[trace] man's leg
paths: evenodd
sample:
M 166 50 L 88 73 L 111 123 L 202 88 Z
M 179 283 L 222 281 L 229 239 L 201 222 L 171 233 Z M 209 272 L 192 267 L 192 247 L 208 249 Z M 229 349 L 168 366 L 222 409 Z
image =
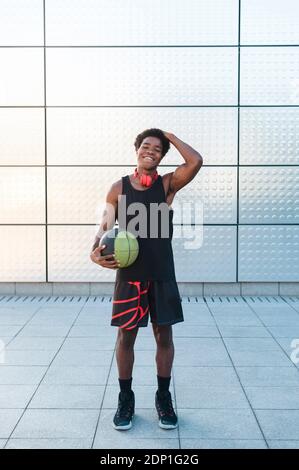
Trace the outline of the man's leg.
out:
M 134 361 L 134 345 L 138 330 L 137 326 L 131 330 L 126 330 L 122 328 L 118 328 L 118 334 L 116 348 L 116 356 L 118 368 L 120 391 L 118 399 L 118 407 L 113 420 L 113 425 L 116 430 L 126 430 L 131 428 L 133 415 L 135 410 L 135 398 L 134 393 L 131 388 L 132 380 L 132 373 Z
M 161 377 L 170 377 L 171 373 L 172 366 L 174 358 L 174 348 L 172 332 L 172 325 L 164 325 L 160 326 L 155 323 L 152 323 L 152 326 L 157 346 L 156 357 L 157 371 L 157 375 Z
M 138 327 L 131 330 L 126 330 L 122 328 L 118 328 L 118 334 L 116 346 L 116 355 L 117 363 L 118 367 L 119 379 L 126 380 L 130 379 L 132 377 L 132 373 L 134 361 L 134 345 L 138 331 Z
M 159 426 L 164 429 L 173 429 L 177 427 L 177 417 L 173 408 L 171 394 L 169 391 L 171 377 L 171 373 L 174 356 L 174 347 L 172 335 L 172 325 L 165 325 L 159 326 L 153 322 L 152 324 L 157 346 L 156 358 L 157 370 L 158 389 L 155 396 L 155 405 L 158 413 L 159 421 Z

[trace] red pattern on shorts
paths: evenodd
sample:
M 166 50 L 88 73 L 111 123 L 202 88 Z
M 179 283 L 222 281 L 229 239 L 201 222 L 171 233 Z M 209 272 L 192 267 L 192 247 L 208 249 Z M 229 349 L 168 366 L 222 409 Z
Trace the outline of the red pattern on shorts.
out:
M 128 283 L 136 286 L 137 290 L 137 296 L 126 299 L 120 300 L 113 300 L 113 304 L 118 304 L 130 302 L 135 300 L 139 300 L 137 306 L 123 311 L 112 316 L 112 319 L 114 319 L 127 314 L 127 313 L 135 311 L 134 315 L 123 325 L 120 326 L 120 328 L 125 328 L 126 330 L 130 330 L 136 327 L 141 319 L 147 314 L 149 309 L 149 304 L 144 310 L 140 304 L 141 296 L 147 294 L 150 285 L 150 281 L 148 281 L 147 288 L 141 291 L 141 281 L 128 281 Z M 136 320 L 136 321 L 132 326 L 131 324 Z

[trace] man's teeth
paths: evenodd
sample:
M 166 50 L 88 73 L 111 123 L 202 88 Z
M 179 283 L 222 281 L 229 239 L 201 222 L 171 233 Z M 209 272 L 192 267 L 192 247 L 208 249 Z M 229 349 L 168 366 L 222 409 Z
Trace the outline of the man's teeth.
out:
M 151 159 L 149 160 L 153 161 L 153 158 L 146 156 L 145 159 Z

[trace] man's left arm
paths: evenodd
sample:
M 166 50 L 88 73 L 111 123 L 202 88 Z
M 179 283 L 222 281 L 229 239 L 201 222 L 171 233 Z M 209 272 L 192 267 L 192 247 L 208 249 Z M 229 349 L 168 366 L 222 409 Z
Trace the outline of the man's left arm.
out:
M 176 192 L 189 183 L 196 175 L 200 169 L 203 163 L 203 159 L 201 155 L 194 149 L 189 145 L 181 140 L 176 136 L 174 134 L 162 131 L 165 135 L 181 154 L 185 161 L 185 163 L 177 167 L 175 171 L 171 175 L 169 186 L 169 192 Z

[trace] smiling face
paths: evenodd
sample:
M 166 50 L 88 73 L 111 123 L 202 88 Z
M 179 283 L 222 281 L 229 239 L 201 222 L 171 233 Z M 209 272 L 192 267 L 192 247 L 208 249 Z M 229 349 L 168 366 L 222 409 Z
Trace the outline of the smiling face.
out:
M 147 136 L 142 142 L 137 152 L 137 160 L 138 168 L 141 169 L 152 171 L 157 167 L 162 159 L 162 144 L 159 138 L 151 136 Z

